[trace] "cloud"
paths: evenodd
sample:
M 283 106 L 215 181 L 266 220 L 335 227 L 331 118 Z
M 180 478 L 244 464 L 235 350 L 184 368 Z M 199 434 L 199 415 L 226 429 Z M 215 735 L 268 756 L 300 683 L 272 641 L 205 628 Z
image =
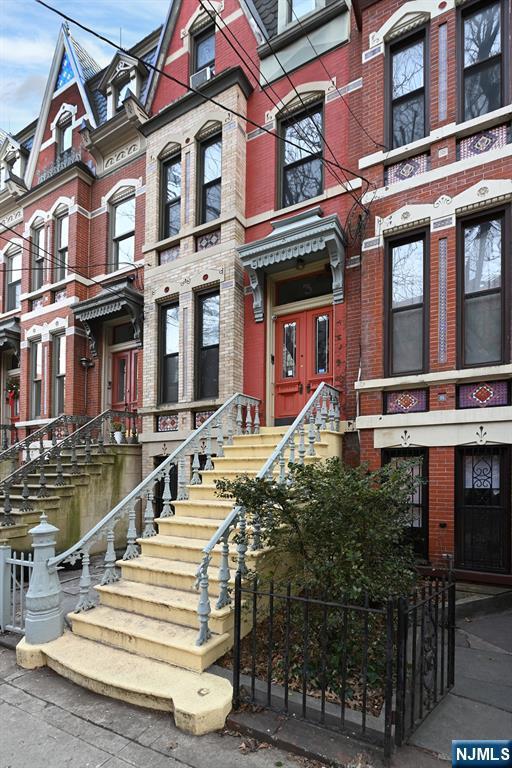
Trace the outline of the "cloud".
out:
M 27 67 L 45 65 L 49 67 L 52 59 L 55 46 L 55 40 L 48 38 L 29 36 L 24 36 L 8 37 L 2 34 L 0 37 L 0 58 L 3 65 L 16 65 Z

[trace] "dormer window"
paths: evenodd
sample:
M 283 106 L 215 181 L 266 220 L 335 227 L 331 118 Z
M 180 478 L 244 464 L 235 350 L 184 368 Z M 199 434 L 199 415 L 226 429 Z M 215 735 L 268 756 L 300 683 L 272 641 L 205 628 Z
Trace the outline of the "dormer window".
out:
M 208 67 L 213 71 L 215 66 L 215 27 L 210 27 L 195 36 L 193 40 L 194 53 L 193 62 L 193 74 Z
M 288 21 L 291 23 L 312 12 L 316 9 L 316 0 L 288 0 Z
M 115 84 L 116 106 L 116 110 L 118 111 L 123 108 L 123 103 L 128 93 L 131 89 L 131 81 L 129 76 L 125 76 L 117 79 Z
M 70 114 L 65 114 L 59 123 L 58 128 L 58 154 L 62 155 L 72 147 L 72 119 Z

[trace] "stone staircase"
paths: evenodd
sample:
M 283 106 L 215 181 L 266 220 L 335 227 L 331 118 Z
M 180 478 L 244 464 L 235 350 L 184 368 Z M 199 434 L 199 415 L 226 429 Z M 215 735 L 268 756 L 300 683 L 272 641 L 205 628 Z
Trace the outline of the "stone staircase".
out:
M 121 577 L 108 578 L 95 587 L 100 604 L 90 610 L 68 613 L 69 630 L 56 639 L 39 646 L 22 641 L 18 646 L 18 662 L 26 668 L 47 664 L 60 674 L 91 690 L 146 707 L 173 712 L 177 726 L 197 735 L 222 727 L 231 706 L 232 689 L 228 680 L 205 671 L 232 647 L 234 618 L 232 605 L 214 607 L 222 587 L 219 568 L 226 559 L 226 549 L 220 541 L 212 546 L 206 593 L 209 634 L 205 642 L 197 638 L 201 610 L 198 606 L 198 583 L 206 546 L 218 533 L 219 527 L 233 511 L 233 501 L 217 498 L 215 480 L 246 474 L 256 476 L 285 435 L 287 428 L 262 427 L 257 434 L 241 434 L 231 437 L 219 456 L 213 455 L 214 469 L 200 471 L 200 481 L 188 482 L 182 495 L 188 497 L 171 501 L 175 514 L 155 519 L 159 531 L 136 539 L 141 553 L 116 560 Z M 341 433 L 317 428 L 313 454 L 301 458 L 308 463 L 341 453 Z M 230 573 L 229 583 L 233 585 L 239 552 L 232 541 L 237 524 L 226 539 Z M 249 569 L 256 570 L 265 557 L 265 551 L 248 547 L 245 560 Z M 82 583 L 88 596 L 88 568 Z M 277 474 L 283 469 L 275 462 L 270 470 Z M 246 619 L 243 631 L 251 627 Z

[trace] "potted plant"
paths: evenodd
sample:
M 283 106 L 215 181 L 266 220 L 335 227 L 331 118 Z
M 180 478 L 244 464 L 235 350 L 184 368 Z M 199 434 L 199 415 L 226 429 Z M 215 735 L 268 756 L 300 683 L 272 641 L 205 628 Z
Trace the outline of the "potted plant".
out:
M 117 444 L 123 443 L 124 434 L 123 429 L 123 424 L 119 421 L 113 421 L 111 426 L 113 433 L 114 438 Z

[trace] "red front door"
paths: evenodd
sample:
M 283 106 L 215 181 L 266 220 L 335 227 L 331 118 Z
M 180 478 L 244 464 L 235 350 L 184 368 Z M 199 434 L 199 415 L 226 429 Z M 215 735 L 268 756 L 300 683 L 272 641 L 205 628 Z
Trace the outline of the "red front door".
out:
M 138 395 L 137 372 L 138 350 L 125 350 L 127 351 L 117 352 L 112 354 L 112 408 L 116 410 L 133 410 L 137 408 L 138 404 Z
M 332 365 L 332 306 L 303 311 L 280 317 L 276 320 L 275 333 L 275 417 L 276 425 L 290 423 L 298 414 L 320 382 L 325 381 L 332 384 L 333 380 Z

